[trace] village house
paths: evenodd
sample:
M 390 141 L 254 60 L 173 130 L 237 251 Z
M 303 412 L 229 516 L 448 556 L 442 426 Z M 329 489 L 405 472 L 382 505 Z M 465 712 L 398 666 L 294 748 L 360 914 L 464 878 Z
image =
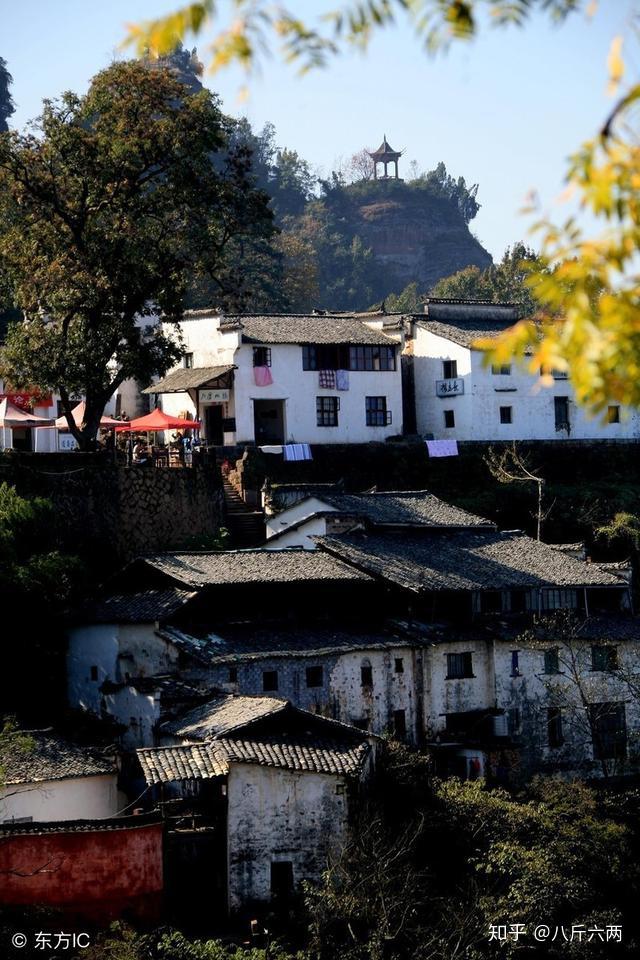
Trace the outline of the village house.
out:
M 50 730 L 38 730 L 25 732 L 28 743 L 23 750 L 14 750 L 3 762 L 3 776 L 0 788 L 0 824 L 101 819 L 115 815 L 122 804 L 117 784 L 117 767 L 114 758 L 105 756 L 94 750 L 72 743 Z
M 359 526 L 383 529 L 462 529 L 478 527 L 495 529 L 495 525 L 490 521 L 447 503 L 425 490 L 372 492 L 349 494 L 327 484 L 325 489 L 310 487 L 310 492 L 294 485 L 286 485 L 282 488 L 276 486 L 263 494 L 266 519 L 266 549 L 281 549 L 300 546 L 306 549 L 316 549 L 313 537 L 346 532 Z
M 127 748 L 156 745 L 159 724 L 175 711 L 213 691 L 288 698 L 298 706 L 380 733 L 391 733 L 415 743 L 421 737 L 421 648 L 424 641 L 420 635 L 386 621 L 384 593 L 371 577 L 323 553 L 299 550 L 277 551 L 252 550 L 232 552 L 162 554 L 144 558 L 128 566 L 120 578 L 139 593 L 116 594 L 79 610 L 69 630 L 67 665 L 70 706 L 112 718 L 124 727 L 120 742 Z
M 402 389 L 398 342 L 349 314 L 277 315 L 224 315 L 212 310 L 187 311 L 180 326 L 185 351 L 182 364 L 144 392 L 158 397 L 163 410 L 170 414 L 188 414 L 202 421 L 202 435 L 210 445 L 256 444 L 262 446 L 275 446 L 297 442 L 311 444 L 356 443 L 380 441 L 403 432 Z
M 536 770 L 580 776 L 601 776 L 611 760 L 619 774 L 636 772 L 639 764 L 640 700 L 637 696 L 637 678 L 640 674 L 640 621 L 632 614 L 630 584 L 622 570 L 577 559 L 566 552 L 514 532 L 473 529 L 462 531 L 413 531 L 409 533 L 359 530 L 315 539 L 318 547 L 404 593 L 407 618 L 422 624 L 431 641 L 424 651 L 424 736 L 440 770 L 471 776 L 526 777 Z M 575 626 L 552 625 L 559 614 L 575 618 Z M 552 620 L 545 636 L 545 621 Z
M 410 350 L 412 358 L 417 432 L 427 437 L 463 441 L 560 440 L 637 440 L 640 436 L 640 414 L 613 401 L 602 416 L 592 417 L 575 402 L 569 372 L 554 370 L 532 372 L 513 363 L 486 365 L 482 351 L 472 345 L 478 338 L 494 338 L 519 320 L 517 305 L 427 298 L 424 316 L 413 316 Z
M 375 757 L 375 741 L 357 729 L 301 711 L 285 700 L 260 697 L 218 697 L 170 726 L 170 745 L 136 751 L 149 793 L 147 803 L 158 804 L 167 820 L 170 872 L 179 871 L 183 898 L 202 900 L 202 879 L 206 876 L 207 902 L 234 912 L 268 904 L 282 909 L 298 891 L 303 880 L 319 881 L 331 855 L 338 853 L 344 844 L 361 788 L 372 773 Z

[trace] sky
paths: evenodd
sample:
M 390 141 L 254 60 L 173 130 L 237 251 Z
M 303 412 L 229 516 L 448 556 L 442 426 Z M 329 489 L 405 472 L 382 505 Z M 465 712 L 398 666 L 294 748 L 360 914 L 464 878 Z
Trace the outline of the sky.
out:
M 383 30 L 364 54 L 352 51 L 331 61 L 329 67 L 300 77 L 274 55 L 262 60 L 259 74 L 248 80 L 249 98 L 243 102 L 238 94 L 246 79 L 238 69 L 203 77 L 206 86 L 220 94 L 226 113 L 247 116 L 256 131 L 269 121 L 275 124 L 278 144 L 294 149 L 324 176 L 363 147 L 378 148 L 384 133 L 394 149 L 405 151 L 400 163 L 400 175 L 407 175 L 411 160 L 427 171 L 443 160 L 451 174 L 479 187 L 480 212 L 469 227 L 495 259 L 501 256 L 506 246 L 520 240 L 537 245 L 529 230 L 533 219 L 520 212 L 532 190 L 537 192 L 541 210 L 559 218 L 567 157 L 597 131 L 612 105 L 606 93 L 606 58 L 613 35 L 628 32 L 631 1 L 601 0 L 591 20 L 579 13 L 557 27 L 539 14 L 523 29 L 489 29 L 471 43 L 459 43 L 434 59 L 426 55 L 407 23 Z M 14 79 L 12 91 L 17 108 L 11 122 L 18 130 L 39 113 L 43 98 L 57 97 L 63 90 L 85 91 L 92 75 L 118 57 L 126 23 L 144 20 L 177 8 L 179 0 L 0 0 L 0 50 Z M 342 0 L 290 0 L 289 8 L 311 21 L 317 13 L 336 7 Z M 192 43 L 206 62 L 206 33 Z

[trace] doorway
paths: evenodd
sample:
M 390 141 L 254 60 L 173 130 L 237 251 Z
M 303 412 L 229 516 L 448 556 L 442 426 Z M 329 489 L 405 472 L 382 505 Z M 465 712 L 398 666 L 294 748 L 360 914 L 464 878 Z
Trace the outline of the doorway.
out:
M 205 409 L 205 423 L 207 444 L 218 446 L 223 446 L 223 408 L 222 404 L 209 405 Z
M 284 426 L 284 400 L 268 400 L 254 400 L 254 434 L 256 444 L 283 444 L 285 433 Z

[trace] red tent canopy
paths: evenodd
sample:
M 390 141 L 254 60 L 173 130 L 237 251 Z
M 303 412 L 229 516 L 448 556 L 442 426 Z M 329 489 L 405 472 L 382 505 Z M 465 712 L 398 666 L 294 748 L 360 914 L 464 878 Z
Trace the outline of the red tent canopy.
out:
M 189 420 L 182 418 L 167 415 L 157 407 L 153 412 L 149 414 L 119 425 L 115 431 L 129 430 L 143 432 L 158 431 L 162 431 L 170 429 L 199 429 L 201 425 L 199 421 Z
M 72 418 L 78 427 L 81 424 L 85 413 L 85 402 L 81 401 L 72 411 Z M 103 415 L 100 421 L 100 429 L 114 428 L 122 425 L 122 421 Z M 68 429 L 67 418 L 63 415 L 55 420 L 55 426 L 60 429 Z

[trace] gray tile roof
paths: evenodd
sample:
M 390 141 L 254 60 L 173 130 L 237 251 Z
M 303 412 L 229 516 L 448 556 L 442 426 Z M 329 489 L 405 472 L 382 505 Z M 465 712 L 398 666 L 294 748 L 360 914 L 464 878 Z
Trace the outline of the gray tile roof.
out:
M 315 551 L 292 550 L 287 551 L 258 550 L 218 552 L 184 552 L 157 554 L 143 558 L 145 563 L 176 581 L 193 588 L 206 586 L 262 582 L 285 583 L 309 581 L 352 581 L 369 579 L 366 575 L 333 558 Z
M 100 755 L 97 751 L 70 742 L 50 731 L 26 731 L 25 733 L 33 742 L 32 749 L 21 751 L 2 759 L 4 782 L 9 785 L 57 780 L 116 773 L 116 766 L 113 760 Z
M 322 736 L 315 732 L 300 731 L 287 736 L 275 734 L 241 739 L 220 739 L 204 743 L 196 743 L 179 746 L 140 749 L 136 751 L 148 785 L 192 779 L 209 779 L 227 774 L 231 763 L 244 763 L 294 771 L 322 773 L 348 777 L 358 775 L 371 749 L 366 739 L 358 741 L 353 737 L 341 738 L 339 734 Z
M 165 590 L 146 590 L 128 594 L 119 594 L 85 604 L 76 614 L 75 619 L 80 622 L 103 623 L 152 623 L 167 619 L 194 597 L 196 593 L 179 589 L 169 589 Z
M 318 537 L 314 539 L 320 547 L 370 573 L 414 591 L 431 590 L 489 590 L 536 587 L 604 586 L 623 588 L 622 579 L 592 564 L 584 563 L 520 533 L 500 532 L 490 530 L 431 533 L 358 532 L 335 537 Z
M 398 342 L 379 331 L 371 328 L 355 315 L 321 315 L 311 314 L 283 315 L 237 315 L 224 317 L 220 327 L 221 331 L 237 329 L 242 331 L 242 338 L 244 342 L 270 344 L 337 344 L 398 346 Z
M 448 323 L 431 320 L 419 320 L 419 326 L 438 336 L 442 337 L 464 347 L 471 347 L 474 342 L 481 338 L 494 338 L 498 336 L 514 324 L 514 319 L 504 323 L 495 320 L 483 321 L 477 320 L 464 323 Z
M 281 712 L 287 707 L 288 701 L 277 698 L 223 695 L 199 706 L 175 720 L 162 724 L 161 729 L 162 733 L 175 735 L 190 740 L 208 740 L 217 738 L 233 730 L 247 727 L 266 716 Z
M 207 661 L 209 665 L 268 659 L 282 656 L 302 658 L 349 652 L 366 649 L 390 649 L 415 643 L 415 639 L 409 639 L 401 632 L 363 624 L 356 629 L 284 624 L 258 626 L 252 625 L 231 625 L 217 628 L 216 633 L 208 636 Z M 167 627 L 160 631 L 160 635 L 171 641 L 179 631 L 172 627 Z
M 315 496 L 342 513 L 359 515 L 374 525 L 405 525 L 425 527 L 486 527 L 495 529 L 495 524 L 488 520 L 445 502 L 426 490 L 405 492 L 399 491 L 353 494 L 320 493 Z
M 143 390 L 143 394 L 180 392 L 201 387 L 235 369 L 235 365 L 219 365 L 221 366 L 203 367 L 181 368 L 168 374 L 162 379 Z
M 194 779 L 210 779 L 227 774 L 228 768 L 226 755 L 214 744 L 196 743 L 185 745 L 155 748 L 143 748 L 136 751 L 147 784 L 151 785 L 155 784 Z

